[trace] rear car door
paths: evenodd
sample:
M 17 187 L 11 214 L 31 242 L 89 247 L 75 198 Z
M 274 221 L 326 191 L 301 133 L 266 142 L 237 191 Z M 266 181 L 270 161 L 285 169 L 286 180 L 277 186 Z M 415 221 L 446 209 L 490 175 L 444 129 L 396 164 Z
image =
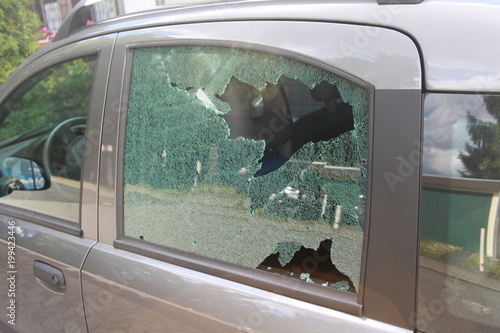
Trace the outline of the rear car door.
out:
M 0 163 L 1 167 L 0 190 L 0 248 L 2 277 L 0 301 L 4 312 L 0 321 L 0 330 L 8 332 L 40 332 L 87 331 L 81 292 L 80 269 L 87 253 L 97 238 L 97 171 L 102 114 L 113 39 L 112 35 L 74 43 L 63 47 L 53 46 L 53 51 L 47 52 L 16 72 L 2 88 L 0 138 Z
M 414 43 L 401 33 L 381 28 L 320 22 L 292 21 L 231 21 L 172 25 L 120 33 L 113 53 L 112 82 L 108 90 L 103 133 L 103 150 L 99 189 L 99 243 L 92 248 L 82 269 L 84 299 L 90 333 L 114 330 L 137 331 L 230 332 L 238 331 L 343 332 L 401 332 L 414 329 L 415 289 L 417 262 L 418 162 L 408 161 L 420 140 L 421 74 L 419 55 Z

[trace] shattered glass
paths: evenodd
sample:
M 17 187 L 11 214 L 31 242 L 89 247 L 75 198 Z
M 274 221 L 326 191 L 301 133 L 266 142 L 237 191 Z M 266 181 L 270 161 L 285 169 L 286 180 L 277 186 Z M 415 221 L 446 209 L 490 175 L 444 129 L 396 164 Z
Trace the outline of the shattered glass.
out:
M 124 175 L 124 229 L 127 236 L 243 266 L 261 269 L 342 290 L 356 291 L 359 287 L 366 189 L 366 167 L 368 136 L 369 95 L 364 89 L 338 76 L 310 65 L 276 55 L 242 49 L 210 47 L 176 46 L 137 49 L 134 55 L 126 128 Z M 313 96 L 318 87 L 327 92 L 328 98 Z

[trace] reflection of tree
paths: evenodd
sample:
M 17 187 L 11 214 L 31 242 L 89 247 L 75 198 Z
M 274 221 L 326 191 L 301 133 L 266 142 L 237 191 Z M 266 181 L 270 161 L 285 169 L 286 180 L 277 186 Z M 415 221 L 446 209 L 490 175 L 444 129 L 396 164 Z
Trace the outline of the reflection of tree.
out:
M 50 68 L 37 74 L 23 83 L 8 99 L 0 108 L 0 118 L 5 117 L 0 129 L 0 140 L 5 140 L 32 129 L 39 128 L 45 125 L 59 123 L 63 120 L 78 116 L 85 116 L 88 110 L 93 75 L 96 56 L 93 55 L 69 61 Z
M 491 114 L 496 121 L 482 121 L 469 112 L 467 116 L 467 128 L 470 138 L 471 143 L 466 143 L 465 148 L 465 152 L 460 152 L 459 157 L 464 166 L 464 170 L 460 171 L 462 177 L 486 179 L 500 179 L 500 98 L 497 96 L 484 96 L 484 101 L 488 113 Z

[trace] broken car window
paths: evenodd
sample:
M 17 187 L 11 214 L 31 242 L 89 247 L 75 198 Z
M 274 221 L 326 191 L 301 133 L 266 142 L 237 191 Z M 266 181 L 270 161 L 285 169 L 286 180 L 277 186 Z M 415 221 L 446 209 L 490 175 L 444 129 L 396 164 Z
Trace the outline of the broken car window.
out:
M 181 46 L 135 49 L 127 114 L 124 171 L 124 231 L 127 236 L 235 264 L 258 269 L 337 289 L 355 292 L 359 287 L 367 177 L 365 164 L 368 144 L 369 95 L 366 90 L 338 76 L 313 66 L 277 55 L 235 48 Z

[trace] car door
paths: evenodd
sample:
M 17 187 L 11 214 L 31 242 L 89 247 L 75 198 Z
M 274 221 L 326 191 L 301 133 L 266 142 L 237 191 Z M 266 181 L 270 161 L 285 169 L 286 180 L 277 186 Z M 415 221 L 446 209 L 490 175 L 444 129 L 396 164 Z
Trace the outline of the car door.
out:
M 3 86 L 0 103 L 1 114 L 0 139 L 1 186 L 0 209 L 0 239 L 1 267 L 3 274 L 0 299 L 4 312 L 0 324 L 0 330 L 8 332 L 86 332 L 86 324 L 81 291 L 80 269 L 87 253 L 97 238 L 97 171 L 104 93 L 109 67 L 113 35 L 69 44 L 65 46 L 53 45 L 52 50 L 32 57 L 29 63 L 21 69 Z
M 386 29 L 345 24 L 298 21 L 249 21 L 193 23 L 120 32 L 113 55 L 112 78 L 107 97 L 99 191 L 99 242 L 91 249 L 81 272 L 89 332 L 130 331 L 227 332 L 242 331 L 341 332 L 402 332 L 414 329 L 415 293 L 417 258 L 418 166 L 412 162 L 420 135 L 421 99 L 421 72 L 418 52 L 413 42 L 401 33 Z M 369 42 L 359 45 L 360 35 Z

